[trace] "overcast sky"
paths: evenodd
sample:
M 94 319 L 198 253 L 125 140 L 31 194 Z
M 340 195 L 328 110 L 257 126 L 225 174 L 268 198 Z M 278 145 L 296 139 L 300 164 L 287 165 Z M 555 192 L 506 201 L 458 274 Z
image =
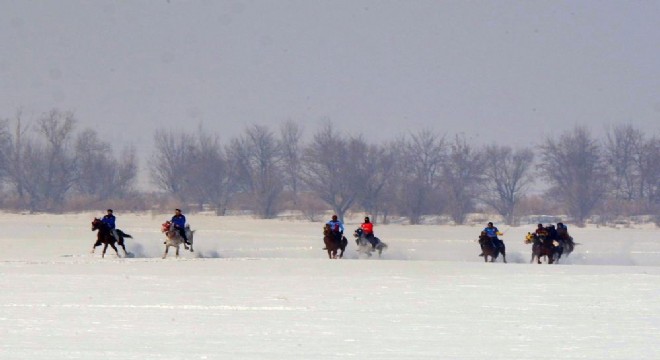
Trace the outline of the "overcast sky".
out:
M 50 1 L 0 0 L 0 118 L 11 118 L 20 107 L 26 119 L 34 119 L 53 108 L 75 111 L 81 128 L 94 128 L 119 144 L 135 144 L 141 152 L 149 153 L 156 128 L 194 130 L 200 123 L 226 140 L 241 133 L 247 124 L 269 124 L 274 129 L 286 119 L 305 123 L 309 135 L 328 119 L 343 133 L 362 133 L 374 141 L 394 138 L 397 134 L 429 128 L 447 134 L 463 133 L 480 143 L 527 145 L 543 136 L 584 124 L 600 134 L 607 125 L 631 123 L 647 132 L 660 135 L 660 1 L 316 1 L 308 0 L 294 1 Z

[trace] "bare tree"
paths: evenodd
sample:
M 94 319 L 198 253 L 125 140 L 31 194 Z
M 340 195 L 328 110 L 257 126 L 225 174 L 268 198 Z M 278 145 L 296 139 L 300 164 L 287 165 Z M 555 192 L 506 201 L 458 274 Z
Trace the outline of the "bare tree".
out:
M 456 136 L 453 142 L 450 146 L 450 150 L 448 158 L 443 167 L 443 182 L 447 190 L 448 198 L 448 207 L 450 215 L 456 224 L 463 224 L 468 213 L 473 210 L 475 201 L 478 197 L 478 190 L 483 181 L 484 169 L 484 157 L 482 153 L 470 145 L 463 136 Z
M 110 154 L 112 149 L 109 143 L 99 139 L 95 130 L 88 129 L 78 134 L 75 146 L 76 156 L 78 163 L 78 174 L 75 189 L 80 193 L 96 197 L 100 200 L 104 200 L 111 197 L 109 186 L 112 180 L 113 172 L 115 171 Z
M 13 147 L 11 134 L 9 128 L 9 120 L 5 119 L 0 119 L 0 180 L 4 181 L 7 176 L 11 174 L 12 152 Z
M 283 189 L 281 165 L 282 155 L 279 143 L 272 132 L 266 127 L 255 125 L 246 129 L 245 135 L 232 141 L 230 147 L 231 151 L 230 156 L 238 165 L 238 173 L 240 177 L 240 183 L 245 191 L 251 196 L 254 207 L 255 213 L 263 218 L 271 218 L 277 215 L 279 205 L 278 201 Z
M 438 198 L 441 182 L 443 165 L 447 158 L 447 145 L 445 139 L 434 132 L 425 130 L 412 134 L 408 138 L 400 139 L 397 146 L 400 154 L 399 165 L 397 172 L 399 186 L 397 192 L 398 203 L 408 217 L 411 224 L 418 224 L 421 220 L 421 216 L 425 213 L 436 210 L 442 205 Z
M 568 130 L 561 134 L 558 140 L 547 138 L 541 148 L 542 161 L 540 165 L 543 175 L 552 187 L 550 192 L 565 208 L 568 213 L 579 226 L 583 226 L 587 218 L 601 201 L 606 190 L 608 179 L 601 147 L 585 127 L 576 127 L 572 130 Z
M 37 130 L 42 135 L 46 142 L 45 151 L 47 162 L 46 182 L 43 187 L 44 193 L 44 197 L 47 202 L 46 209 L 51 210 L 55 210 L 57 206 L 63 203 L 65 199 L 65 195 L 74 184 L 76 175 L 76 165 L 75 157 L 70 146 L 76 121 L 72 112 L 62 112 L 58 110 L 53 110 L 38 120 L 38 125 Z
M 356 175 L 362 180 L 361 189 L 358 200 L 360 205 L 364 208 L 367 213 L 372 214 L 374 218 L 382 212 L 384 216 L 387 208 L 386 203 L 393 201 L 392 197 L 388 198 L 388 195 L 392 195 L 394 191 L 394 172 L 396 171 L 397 159 L 394 145 L 386 144 L 384 146 L 368 145 L 355 159 L 355 163 L 359 169 Z
M 280 146 L 282 153 L 282 162 L 284 184 L 292 193 L 294 206 L 297 205 L 298 198 L 298 194 L 300 190 L 302 161 L 301 148 L 301 140 L 303 132 L 302 127 L 298 124 L 292 121 L 288 121 L 283 124 L 280 130 L 281 136 L 281 142 Z
M 214 206 L 217 215 L 224 215 L 235 191 L 235 186 L 236 178 L 234 174 L 235 167 L 230 163 L 219 141 L 217 136 L 208 134 L 200 127 L 199 132 L 192 157 L 189 173 L 189 179 L 187 183 L 188 191 L 193 199 L 199 204 L 200 208 L 205 203 L 209 203 Z
M 150 163 L 150 168 L 151 178 L 154 184 L 159 188 L 179 198 L 185 197 L 184 190 L 186 186 L 191 158 L 194 151 L 195 141 L 194 137 L 190 134 L 179 132 L 161 130 L 157 130 L 154 135 L 155 152 Z
M 638 164 L 640 180 L 639 190 L 641 199 L 645 199 L 657 212 L 660 212 L 660 140 L 657 136 L 656 135 L 644 142 L 639 153 Z M 660 220 L 660 213 L 656 214 Z
M 70 145 L 75 124 L 75 118 L 71 112 L 62 112 L 58 110 L 53 110 L 39 118 L 34 129 L 37 137 L 33 139 L 24 138 L 24 128 L 21 127 L 20 116 L 17 116 L 17 127 L 12 154 L 11 177 L 19 195 L 23 194 L 29 196 L 29 207 L 31 211 L 42 210 L 58 210 L 65 200 L 65 196 L 74 184 L 77 175 L 75 157 Z
M 305 183 L 338 215 L 339 219 L 343 219 L 346 213 L 354 204 L 360 191 L 356 187 L 349 149 L 349 141 L 343 140 L 330 124 L 327 125 L 315 134 L 311 143 L 306 149 L 303 159 L 304 163 L 303 178 Z
M 639 197 L 641 191 L 639 161 L 640 153 L 643 143 L 643 133 L 630 125 L 624 125 L 615 127 L 607 133 L 607 140 L 604 147 L 604 153 L 605 161 L 611 174 L 611 184 L 613 195 L 616 199 L 633 200 Z
M 76 146 L 76 158 L 78 165 L 78 174 L 75 184 L 75 188 L 79 193 L 91 196 L 99 200 L 120 199 L 134 192 L 133 186 L 137 177 L 137 158 L 133 147 L 125 147 L 118 158 L 114 157 L 112 149 L 109 143 L 99 142 L 94 145 L 88 140 L 97 138 L 95 131 L 85 131 L 79 135 Z
M 493 208 L 505 219 L 508 224 L 513 226 L 516 206 L 533 180 L 531 170 L 534 158 L 533 151 L 527 148 L 520 149 L 515 152 L 511 147 L 505 146 L 492 145 L 485 148 L 485 181 L 484 185 L 485 191 L 482 200 Z
M 15 120 L 15 124 L 12 142 L 8 162 L 9 160 L 8 168 L 7 166 L 9 180 L 13 185 L 20 201 L 24 201 L 25 199 L 24 183 L 25 179 L 25 175 L 23 169 L 24 138 L 27 136 L 27 131 L 28 127 L 23 123 L 22 111 L 20 109 L 16 111 Z

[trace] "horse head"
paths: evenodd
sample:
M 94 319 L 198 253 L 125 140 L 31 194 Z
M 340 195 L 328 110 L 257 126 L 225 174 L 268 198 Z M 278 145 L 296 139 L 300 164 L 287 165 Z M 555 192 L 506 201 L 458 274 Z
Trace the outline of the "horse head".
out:
M 323 228 L 323 232 L 324 236 L 330 235 L 332 231 L 331 230 L 331 225 L 329 224 L 325 224 Z
M 353 235 L 355 238 L 359 238 L 362 237 L 363 233 L 363 229 L 362 228 L 358 228 L 354 231 Z
M 101 220 L 95 217 L 91 224 L 91 230 L 94 231 L 100 229 L 101 225 L 103 224 Z
M 534 240 L 536 237 L 536 235 L 531 233 L 532 232 L 528 232 L 526 236 L 525 237 L 524 243 L 526 244 L 530 244 L 535 241 Z
M 167 221 L 161 225 L 161 232 L 164 233 L 170 231 L 170 230 L 172 226 L 172 222 L 168 220 L 169 221 Z
M 485 231 L 482 231 L 479 236 L 478 241 L 481 245 L 483 245 L 487 243 L 490 239 L 487 235 Z

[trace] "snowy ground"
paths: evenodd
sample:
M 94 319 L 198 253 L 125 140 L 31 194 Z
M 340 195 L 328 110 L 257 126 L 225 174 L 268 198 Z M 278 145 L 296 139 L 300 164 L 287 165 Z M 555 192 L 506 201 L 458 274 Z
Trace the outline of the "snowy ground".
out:
M 196 230 L 195 253 L 182 253 L 181 259 L 161 259 L 163 248 L 159 227 L 170 215 L 118 214 L 118 226 L 135 237 L 127 243 L 133 258 L 88 253 L 95 237 L 89 226 L 94 214 L 54 215 L 1 215 L 0 245 L 0 359 L 481 359 L 660 359 L 660 231 L 651 226 L 628 229 L 570 227 L 571 233 L 580 244 L 567 261 L 559 265 L 529 265 L 530 247 L 523 244 L 524 234 L 535 226 L 508 228 L 504 227 L 509 263 L 484 264 L 475 239 L 481 227 L 377 225 L 377 235 L 390 245 L 382 259 L 359 259 L 352 240 L 345 260 L 329 261 L 322 247 L 320 223 L 193 215 L 188 219 Z

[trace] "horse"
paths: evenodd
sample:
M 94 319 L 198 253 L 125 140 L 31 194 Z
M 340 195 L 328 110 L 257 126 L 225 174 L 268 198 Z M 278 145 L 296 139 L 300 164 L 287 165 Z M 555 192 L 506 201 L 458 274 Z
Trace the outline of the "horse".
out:
M 343 255 L 348 243 L 347 239 L 342 235 L 339 244 L 337 241 L 332 231 L 330 224 L 326 224 L 323 229 L 324 241 L 325 246 L 324 250 L 327 250 L 328 255 L 330 259 L 343 258 Z M 338 254 L 337 254 L 339 250 L 341 252 Z
M 537 259 L 537 263 L 541 265 L 541 257 L 546 257 L 548 264 L 554 264 L 561 256 L 562 252 L 562 248 L 557 244 L 548 236 L 543 236 L 533 233 L 528 232 L 524 241 L 525 244 L 532 244 L 532 255 L 529 263 L 533 263 L 535 258 Z
M 566 256 L 570 255 L 574 249 L 575 245 L 578 245 L 574 242 L 573 237 L 572 237 L 565 232 L 558 232 L 558 236 L 556 240 L 559 244 L 559 245 L 563 250 L 563 254 L 567 255 Z
M 479 237 L 478 241 L 480 245 L 485 262 L 488 262 L 488 257 L 490 257 L 490 262 L 495 262 L 500 253 L 502 255 L 504 263 L 507 263 L 506 258 L 506 252 L 505 247 L 499 248 L 493 241 L 490 237 L 488 237 L 486 233 L 482 231 Z
M 357 251 L 362 254 L 365 254 L 370 257 L 374 251 L 377 251 L 379 258 L 382 254 L 382 252 L 388 248 L 388 245 L 380 240 L 380 239 L 374 236 L 373 239 L 375 246 L 373 246 L 369 239 L 365 236 L 362 228 L 357 228 L 353 234 L 356 240 L 355 240 L 358 247 Z
M 95 217 L 91 224 L 92 226 L 92 231 L 98 230 L 97 235 L 97 239 L 92 248 L 91 253 L 94 253 L 96 247 L 104 244 L 102 255 L 103 258 L 109 245 L 114 249 L 118 257 L 120 257 L 118 250 L 114 243 L 116 243 L 121 246 L 124 252 L 125 256 L 128 256 L 124 243 L 124 238 L 132 238 L 132 236 L 116 228 L 116 232 L 118 236 L 118 240 L 113 236 L 112 231 L 107 224 L 103 223 L 100 219 L 96 218 Z
M 161 225 L 161 232 L 165 234 L 166 238 L 164 242 L 165 246 L 165 250 L 162 257 L 164 260 L 167 256 L 170 247 L 175 247 L 176 251 L 175 255 L 178 259 L 180 245 L 184 245 L 185 250 L 194 251 L 193 246 L 193 237 L 195 231 L 190 229 L 190 225 L 186 224 L 184 230 L 190 246 L 186 244 L 178 229 L 174 227 L 174 225 L 171 221 L 167 221 Z

